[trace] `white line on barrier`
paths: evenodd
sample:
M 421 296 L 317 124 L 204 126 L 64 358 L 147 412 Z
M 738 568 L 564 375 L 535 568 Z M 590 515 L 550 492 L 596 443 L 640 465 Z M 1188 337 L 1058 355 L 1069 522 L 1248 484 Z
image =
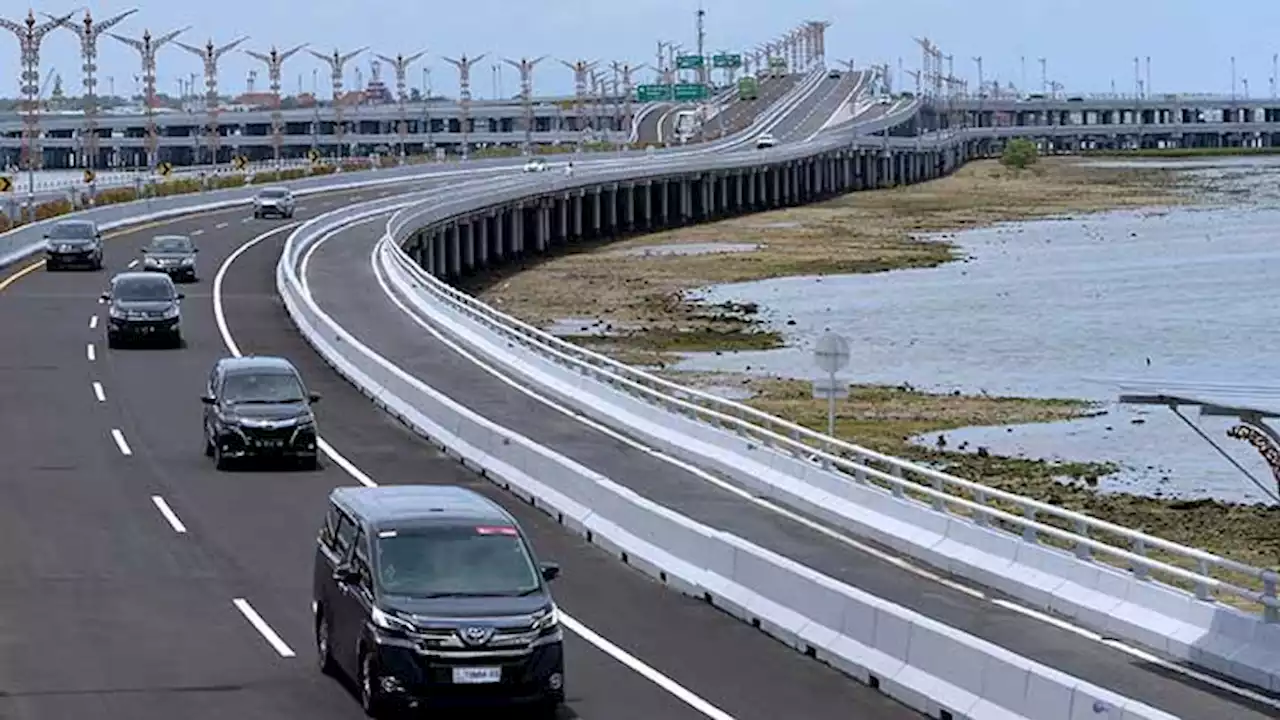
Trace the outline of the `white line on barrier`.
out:
M 280 656 L 287 658 L 294 658 L 296 654 L 244 598 L 234 598 L 233 604 L 249 622 Z
M 638 450 L 664 461 L 748 502 L 894 566 L 972 597 L 1073 633 L 1140 660 L 1159 665 L 1162 669 L 1263 704 L 1280 708 L 1280 700 L 1273 700 L 1252 690 L 1160 658 L 1142 650 L 1103 636 L 1063 620 L 1009 601 L 991 596 L 982 590 L 964 585 L 902 558 L 861 542 L 789 509 L 757 496 L 696 466 L 661 452 L 540 394 L 510 377 L 443 334 L 404 303 L 387 283 L 377 258 L 378 248 L 370 257 L 375 278 L 386 295 L 406 316 L 460 356 L 519 392 L 587 426 Z M 314 242 L 308 253 L 338 233 L 333 232 Z M 371 218 L 346 227 L 353 227 L 375 218 Z M 300 278 L 305 285 L 307 279 L 304 273 Z
M 712 720 L 735 720 L 735 718 L 590 629 L 561 610 L 560 617 L 566 628 L 631 670 L 642 676 L 690 707 Z M 235 260 L 246 251 L 279 232 L 291 228 L 293 223 L 260 235 L 243 244 L 225 259 L 215 276 L 213 294 L 215 320 L 227 350 L 234 356 L 241 356 L 241 352 L 228 327 L 222 307 L 220 286 L 225 275 Z M 376 487 L 377 483 L 348 459 L 319 437 L 316 442 L 327 457 L 358 481 L 369 487 Z M 262 627 L 255 625 L 270 643 L 271 637 L 266 634 L 270 629 L 259 617 Z M 254 623 L 249 614 L 253 610 L 246 603 L 239 609 Z M 287 647 L 272 631 L 272 635 L 288 651 Z
M 98 315 L 92 315 L 89 320 L 88 326 L 91 330 L 96 328 L 98 323 Z
M 88 361 L 92 362 L 96 359 L 96 355 L 95 346 L 93 343 L 88 343 L 86 346 L 86 354 Z
M 104 389 L 101 383 L 95 380 L 92 384 L 92 388 L 95 396 L 98 402 L 105 402 L 106 399 Z
M 113 428 L 110 432 L 113 439 L 122 455 L 128 456 L 132 456 L 132 451 L 125 438 L 121 430 Z
M 152 495 L 151 499 L 153 503 L 167 522 L 176 533 L 185 534 L 188 530 L 165 500 L 160 495 Z

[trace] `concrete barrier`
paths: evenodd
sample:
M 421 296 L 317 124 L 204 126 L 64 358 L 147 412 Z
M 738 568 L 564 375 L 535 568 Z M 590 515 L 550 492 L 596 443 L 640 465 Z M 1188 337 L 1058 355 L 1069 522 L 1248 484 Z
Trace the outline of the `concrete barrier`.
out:
M 558 362 L 543 345 L 493 330 L 493 325 L 446 298 L 452 292 L 420 268 L 395 245 L 385 240 L 377 250 L 377 260 L 396 295 L 427 323 L 549 397 L 602 424 L 639 439 L 662 452 L 706 468 L 751 491 L 948 573 L 1009 595 L 1039 609 L 1070 618 L 1109 637 L 1118 637 L 1180 661 L 1186 661 L 1272 692 L 1280 692 L 1280 625 L 1112 566 L 983 525 L 980 520 L 940 512 L 926 503 L 863 481 L 808 456 L 795 456 L 659 404 L 639 393 L 628 393 L 626 383 L 606 383 L 570 363 Z M 1047 533 L 1064 531 L 991 509 L 990 516 Z
M 381 357 L 340 326 L 313 302 L 296 266 L 311 244 L 331 231 L 386 209 L 334 213 L 301 226 L 287 241 L 276 271 L 277 288 L 296 327 L 322 358 L 375 403 L 452 455 L 620 559 L 672 588 L 704 600 L 758 627 L 781 641 L 874 686 L 911 707 L 935 717 L 996 719 L 1075 720 L 1079 718 L 1167 719 L 1174 716 L 1081 681 L 844 584 L 730 534 L 690 520 L 475 413 Z

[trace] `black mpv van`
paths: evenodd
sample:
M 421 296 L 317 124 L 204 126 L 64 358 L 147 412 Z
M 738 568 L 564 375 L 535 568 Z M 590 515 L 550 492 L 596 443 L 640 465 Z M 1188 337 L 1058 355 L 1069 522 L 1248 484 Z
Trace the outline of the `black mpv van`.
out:
M 497 504 L 470 490 L 454 486 L 395 486 L 391 487 L 341 487 L 333 490 L 318 540 L 313 579 L 313 611 L 317 654 L 322 671 L 353 678 L 365 713 L 380 718 L 393 711 L 423 707 L 523 705 L 550 719 L 564 700 L 563 638 L 556 606 L 546 584 L 560 573 L 556 563 L 538 563 L 517 522 Z

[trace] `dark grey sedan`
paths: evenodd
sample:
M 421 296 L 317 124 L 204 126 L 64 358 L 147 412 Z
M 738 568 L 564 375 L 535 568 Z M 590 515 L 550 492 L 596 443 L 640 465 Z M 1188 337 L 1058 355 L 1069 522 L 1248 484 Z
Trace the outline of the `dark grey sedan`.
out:
M 193 282 L 198 280 L 196 261 L 198 249 L 189 237 L 177 235 L 168 235 L 154 237 L 149 244 L 141 249 L 143 256 L 143 271 L 162 272 L 168 275 L 176 281 L 183 280 Z

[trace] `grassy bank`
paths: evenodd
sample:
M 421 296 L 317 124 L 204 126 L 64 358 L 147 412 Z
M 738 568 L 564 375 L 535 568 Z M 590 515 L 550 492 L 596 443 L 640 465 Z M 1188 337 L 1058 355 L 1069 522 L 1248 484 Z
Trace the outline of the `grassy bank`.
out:
M 837 402 L 836 435 L 874 450 L 923 463 L 972 480 L 1174 541 L 1264 567 L 1276 567 L 1280 552 L 1280 508 L 1232 505 L 1211 501 L 1182 501 L 1096 493 L 1094 483 L 1115 468 L 1105 463 L 1065 463 L 997 456 L 982 452 L 963 452 L 958 448 L 925 448 L 909 441 L 923 433 L 975 426 L 996 426 L 1073 419 L 1090 410 L 1088 404 L 1071 400 L 1049 400 L 925 393 L 900 387 L 862 386 L 852 388 L 848 398 Z M 826 432 L 826 402 L 813 400 L 807 381 L 668 371 L 662 374 L 675 381 L 713 391 L 729 387 L 750 397 L 741 402 L 821 432 Z
M 1167 170 L 1087 167 L 1074 158 L 1046 158 L 1030 171 L 1009 171 L 993 161 L 973 162 L 947 178 L 911 186 L 851 194 L 820 204 L 765 213 L 614 242 L 575 247 L 566 254 L 504 269 L 468 288 L 487 300 L 531 322 L 547 325 L 564 318 L 587 318 L 613 335 L 603 346 L 633 361 L 662 362 L 664 351 L 725 350 L 776 346 L 781 338 L 757 327 L 754 308 L 709 307 L 685 301 L 687 291 L 704 286 L 785 276 L 862 273 L 935 266 L 957 258 L 956 248 L 946 240 L 918 239 L 920 234 L 941 233 L 1014 220 L 1185 202 L 1175 174 Z M 751 251 L 681 253 L 679 248 L 727 243 L 757 246 Z M 584 341 L 602 345 L 601 340 L 583 337 Z

